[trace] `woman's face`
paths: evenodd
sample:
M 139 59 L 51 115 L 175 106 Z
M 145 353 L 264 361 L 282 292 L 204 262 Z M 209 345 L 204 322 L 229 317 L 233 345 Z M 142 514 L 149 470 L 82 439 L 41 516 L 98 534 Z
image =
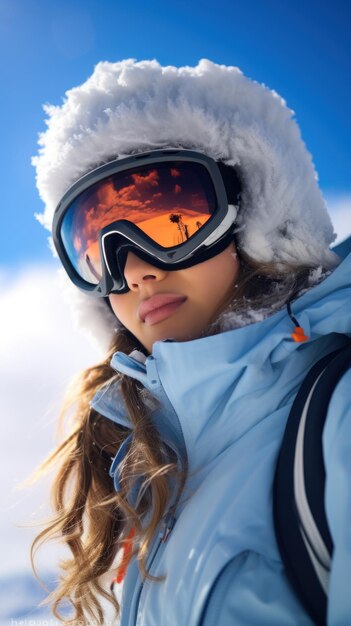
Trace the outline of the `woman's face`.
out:
M 206 261 L 185 269 L 169 271 L 157 268 L 141 259 L 132 252 L 128 253 L 124 273 L 129 289 L 125 294 L 110 294 L 109 299 L 115 315 L 120 321 L 140 342 L 150 354 L 154 341 L 172 339 L 179 341 L 186 341 L 200 337 L 210 323 L 214 322 L 233 297 L 234 285 L 239 273 L 239 262 L 233 242 L 221 253 Z

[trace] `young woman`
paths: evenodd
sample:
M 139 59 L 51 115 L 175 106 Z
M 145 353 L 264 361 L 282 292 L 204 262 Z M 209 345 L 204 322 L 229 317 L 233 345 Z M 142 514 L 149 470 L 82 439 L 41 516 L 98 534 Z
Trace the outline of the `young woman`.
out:
M 38 187 L 47 209 L 39 219 L 50 230 L 65 271 L 76 321 L 107 350 L 102 362 L 84 371 L 62 410 L 70 411 L 71 432 L 43 466 L 61 463 L 53 486 L 55 516 L 35 542 L 59 536 L 69 547 L 73 556 L 65 561 L 59 585 L 51 597 L 55 613 L 62 601 L 69 599 L 74 609 L 72 623 L 106 623 L 98 594 L 110 598 L 120 610 L 120 625 L 172 626 L 313 624 L 289 583 L 276 543 L 272 511 L 272 485 L 277 457 L 291 405 L 307 372 L 321 357 L 346 344 L 351 333 L 350 303 L 350 256 L 343 261 L 330 249 L 334 236 L 312 163 L 290 110 L 276 93 L 248 79 L 237 69 L 202 60 L 196 67 L 162 67 L 155 61 L 100 63 L 86 83 L 68 92 L 61 107 L 48 107 L 48 130 L 40 137 L 40 154 L 35 159 Z M 350 595 L 347 590 L 351 551 L 350 518 L 351 413 L 349 398 L 350 373 L 344 375 L 336 391 L 338 400 L 325 426 L 324 448 L 327 478 L 326 509 L 335 548 L 329 584 L 328 623 L 346 624 L 351 615 Z M 102 586 L 102 575 L 114 568 L 116 601 Z

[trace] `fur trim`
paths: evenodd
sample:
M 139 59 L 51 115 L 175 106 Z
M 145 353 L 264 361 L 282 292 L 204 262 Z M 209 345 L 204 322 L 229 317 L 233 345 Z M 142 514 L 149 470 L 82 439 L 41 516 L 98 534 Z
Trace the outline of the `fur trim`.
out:
M 243 182 L 243 191 L 238 223 L 237 239 L 241 248 L 259 262 L 274 262 L 283 266 L 289 264 L 331 267 L 336 264 L 336 257 L 328 248 L 335 236 L 317 180 L 311 157 L 302 140 L 292 112 L 277 93 L 245 77 L 237 67 L 219 65 L 203 58 L 196 67 L 163 67 L 155 60 L 138 62 L 130 59 L 116 63 L 102 62 L 97 65 L 91 77 L 80 86 L 68 91 L 62 106 L 45 106 L 48 129 L 39 136 L 39 155 L 33 158 L 39 192 L 45 206 L 45 212 L 35 217 L 50 231 L 55 208 L 67 188 L 86 172 L 110 160 L 150 149 L 183 147 L 200 151 L 237 167 Z M 76 294 L 73 309 L 84 310 L 85 325 L 104 344 L 103 336 L 112 338 L 111 325 L 112 314 L 104 304 L 74 289 Z

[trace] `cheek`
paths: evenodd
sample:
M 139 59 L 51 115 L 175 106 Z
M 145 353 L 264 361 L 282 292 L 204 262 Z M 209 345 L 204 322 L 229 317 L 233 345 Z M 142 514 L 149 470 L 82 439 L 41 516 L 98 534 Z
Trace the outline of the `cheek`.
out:
M 213 307 L 216 311 L 218 306 L 219 311 L 220 310 L 230 303 L 234 295 L 235 285 L 238 279 L 240 270 L 240 265 L 239 260 L 235 253 L 236 252 L 228 251 L 220 258 L 218 257 L 213 265 L 209 267 L 208 277 L 209 283 L 209 297 L 211 297 Z
M 233 284 L 239 275 L 240 264 L 237 256 L 235 252 L 230 250 L 226 250 L 221 254 L 209 261 L 203 274 L 202 280 L 207 286 L 210 293 L 224 293 L 233 288 Z
M 111 306 L 112 306 L 114 313 L 118 320 L 130 331 L 130 323 L 132 319 L 131 310 L 131 304 L 128 299 L 124 296 L 129 294 L 121 295 L 112 294 L 109 298 Z

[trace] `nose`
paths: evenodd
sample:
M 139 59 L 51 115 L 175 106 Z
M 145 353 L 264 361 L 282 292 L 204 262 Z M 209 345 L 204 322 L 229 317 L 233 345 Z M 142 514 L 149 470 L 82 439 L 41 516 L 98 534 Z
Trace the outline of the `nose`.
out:
M 167 276 L 168 272 L 156 267 L 140 258 L 132 252 L 128 252 L 124 270 L 124 275 L 128 286 L 131 291 L 137 291 L 142 286 L 151 281 L 161 281 Z

